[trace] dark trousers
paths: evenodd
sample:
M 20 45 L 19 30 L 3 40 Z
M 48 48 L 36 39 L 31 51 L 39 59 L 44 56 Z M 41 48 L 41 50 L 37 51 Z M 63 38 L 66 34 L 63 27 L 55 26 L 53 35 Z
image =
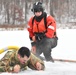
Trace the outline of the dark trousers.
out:
M 43 52 L 43 56 L 44 55 L 46 60 L 49 61 L 50 61 L 52 57 L 51 58 L 51 54 L 52 48 L 53 48 L 57 46 L 57 42 L 58 38 L 57 37 L 53 38 L 48 38 L 46 37 L 42 39 L 32 43 L 32 44 L 36 46 L 36 56 L 39 57 L 40 57 L 40 56 Z

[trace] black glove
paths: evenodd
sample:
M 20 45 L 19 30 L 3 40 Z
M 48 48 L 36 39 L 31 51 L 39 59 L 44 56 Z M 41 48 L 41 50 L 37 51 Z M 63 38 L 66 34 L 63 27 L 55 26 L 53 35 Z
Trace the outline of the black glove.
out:
M 40 40 L 44 38 L 45 36 L 46 38 L 45 33 L 35 33 L 36 40 Z
M 31 46 L 35 46 L 36 44 L 36 42 L 31 42 Z
M 32 37 L 29 36 L 29 37 L 32 42 Z

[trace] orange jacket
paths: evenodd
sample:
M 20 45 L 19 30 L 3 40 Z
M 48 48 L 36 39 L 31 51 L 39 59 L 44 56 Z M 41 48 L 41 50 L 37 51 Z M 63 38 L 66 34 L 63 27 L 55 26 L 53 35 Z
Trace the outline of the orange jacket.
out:
M 32 26 L 32 21 L 33 17 L 31 17 L 28 23 L 28 27 L 29 35 L 31 38 L 34 36 L 34 32 L 38 32 L 37 33 L 41 32 L 45 32 L 46 30 L 44 22 L 44 18 L 39 22 L 38 23 L 35 19 L 33 24 Z M 47 24 L 47 32 L 45 33 L 46 37 L 51 38 L 52 38 L 56 35 L 54 35 L 56 31 L 56 22 L 52 16 L 47 16 L 46 20 Z

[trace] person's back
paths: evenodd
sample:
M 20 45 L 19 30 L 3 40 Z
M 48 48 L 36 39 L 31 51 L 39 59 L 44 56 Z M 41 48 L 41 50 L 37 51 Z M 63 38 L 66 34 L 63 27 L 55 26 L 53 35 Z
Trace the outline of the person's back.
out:
M 32 51 L 36 56 L 40 57 L 40 53 L 41 55 L 43 53 L 45 57 L 45 59 L 48 61 L 52 61 L 50 60 L 54 61 L 53 60 L 51 56 L 51 49 L 57 46 L 57 41 L 58 37 L 57 39 L 56 28 L 56 22 L 54 18 L 50 15 L 48 16 L 46 12 L 44 12 L 44 9 L 41 2 L 37 2 L 33 4 L 33 6 L 32 10 L 35 16 L 35 18 L 33 24 L 32 23 L 33 17 L 31 18 L 30 19 L 28 23 L 28 27 L 29 35 L 30 39 L 33 41 L 32 44 Z M 46 27 L 44 21 L 44 16 L 47 15 L 46 20 Z

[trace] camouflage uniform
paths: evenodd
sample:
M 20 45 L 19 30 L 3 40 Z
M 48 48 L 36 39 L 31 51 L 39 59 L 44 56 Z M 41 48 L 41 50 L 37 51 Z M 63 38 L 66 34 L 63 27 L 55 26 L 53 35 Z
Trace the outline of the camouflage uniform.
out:
M 45 66 L 44 67 L 44 62 L 35 56 L 31 53 L 31 54 L 28 61 L 26 62 L 28 63 L 22 64 L 20 63 L 17 57 L 17 51 L 13 50 L 12 51 L 8 51 L 5 55 L 0 61 L 0 72 L 12 72 L 14 67 L 14 65 L 18 64 L 18 66 L 19 64 L 21 68 L 19 69 L 24 70 L 28 69 L 27 68 L 27 66 L 32 69 L 35 70 L 37 70 L 35 65 L 36 65 L 37 62 L 40 62 L 42 65 L 42 70 L 44 70 Z

